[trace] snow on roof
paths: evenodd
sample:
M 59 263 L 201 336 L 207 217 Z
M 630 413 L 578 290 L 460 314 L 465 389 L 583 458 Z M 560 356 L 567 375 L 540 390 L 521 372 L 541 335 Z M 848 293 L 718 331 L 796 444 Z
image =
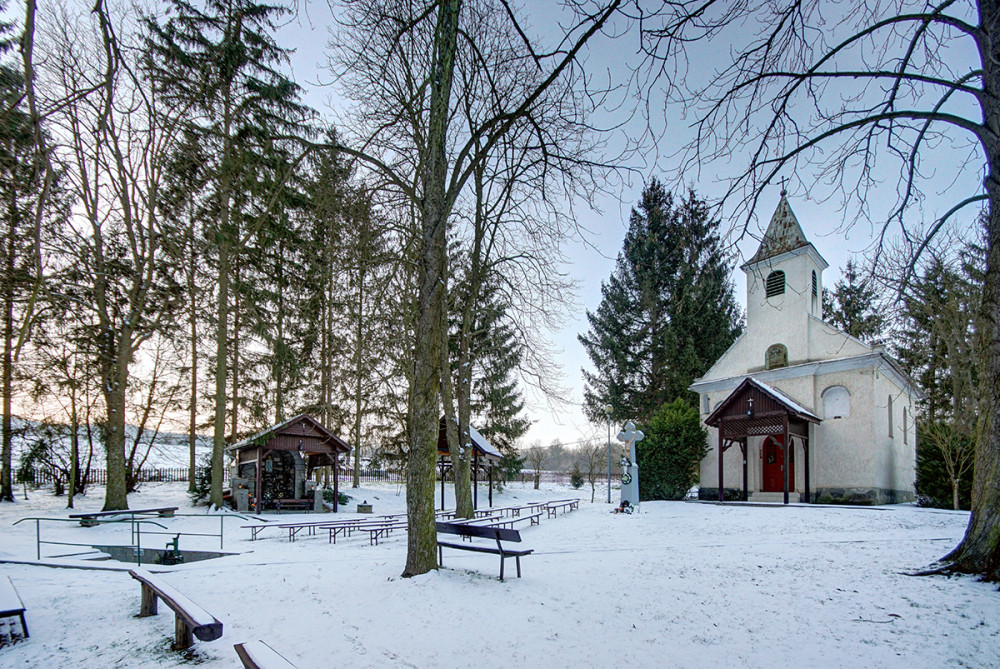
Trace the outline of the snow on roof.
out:
M 470 435 L 474 444 L 480 448 L 486 455 L 498 458 L 502 458 L 502 454 L 485 439 L 474 427 L 469 425 Z
M 818 421 L 821 420 L 813 412 L 807 409 L 784 393 L 753 377 L 749 377 L 752 382 L 757 385 L 763 390 L 769 393 L 795 411 L 803 415 L 811 417 Z

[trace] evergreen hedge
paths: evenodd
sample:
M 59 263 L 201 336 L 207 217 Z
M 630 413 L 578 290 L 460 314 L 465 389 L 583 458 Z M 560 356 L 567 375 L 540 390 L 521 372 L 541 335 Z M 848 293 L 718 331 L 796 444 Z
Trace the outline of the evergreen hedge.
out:
M 645 439 L 637 444 L 636 457 L 639 468 L 639 500 L 669 500 L 682 499 L 690 488 L 698 482 L 700 462 L 707 453 L 707 431 L 702 425 L 698 411 L 682 398 L 677 398 L 673 402 L 664 404 L 654 414 L 645 432 Z

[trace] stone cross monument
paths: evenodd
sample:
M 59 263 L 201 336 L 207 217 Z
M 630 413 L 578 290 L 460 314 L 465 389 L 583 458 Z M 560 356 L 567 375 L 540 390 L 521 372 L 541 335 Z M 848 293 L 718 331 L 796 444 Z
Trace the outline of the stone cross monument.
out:
M 617 435 L 617 439 L 625 445 L 625 454 L 621 460 L 622 472 L 621 503 L 628 502 L 630 506 L 635 507 L 639 502 L 638 478 L 639 474 L 636 462 L 635 444 L 644 438 L 644 433 L 635 429 L 634 422 L 628 421 L 621 432 Z

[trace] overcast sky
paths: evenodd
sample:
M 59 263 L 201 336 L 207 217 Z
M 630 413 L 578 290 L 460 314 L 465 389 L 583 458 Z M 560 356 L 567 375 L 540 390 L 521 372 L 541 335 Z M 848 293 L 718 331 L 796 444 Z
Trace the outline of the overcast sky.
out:
M 535 423 L 521 444 L 526 445 L 536 440 L 546 444 L 557 438 L 569 445 L 589 438 L 606 439 L 607 425 L 590 425 L 579 408 L 584 389 L 580 369 L 590 364 L 576 336 L 587 329 L 585 311 L 598 308 L 601 282 L 611 274 L 626 231 L 630 207 L 638 200 L 643 185 L 637 176 L 633 183 L 620 186 L 620 199 L 607 197 L 598 203 L 600 212 L 578 208 L 579 220 L 591 233 L 587 240 L 575 243 L 567 251 L 567 273 L 579 283 L 576 305 L 562 329 L 550 335 L 563 376 L 557 383 L 569 389 L 572 407 L 555 412 L 530 391 L 528 415 Z M 890 206 L 895 194 L 895 181 L 887 179 L 885 200 L 872 207 L 873 222 L 861 221 L 844 231 L 845 214 L 836 198 L 818 203 L 797 179 L 808 182 L 811 175 L 789 174 L 789 201 L 807 237 L 830 265 L 823 278 L 825 286 L 832 287 L 849 257 L 865 255 L 878 231 L 880 205 Z M 325 3 L 309 3 L 296 21 L 284 28 L 277 38 L 282 46 L 296 49 L 291 65 L 296 80 L 306 91 L 306 101 L 336 124 L 342 104 L 325 65 L 330 15 Z M 931 190 L 912 220 L 930 222 L 954 203 L 954 189 L 973 188 L 980 177 L 975 170 L 961 170 L 957 162 L 938 166 L 940 187 Z M 683 110 L 668 108 L 665 113 L 668 129 L 656 146 L 640 178 L 647 179 L 672 167 L 669 157 L 688 134 L 688 122 L 681 119 Z M 589 69 L 618 76 L 634 56 L 634 38 L 598 39 L 586 57 Z M 751 228 L 758 238 L 746 238 L 737 246 L 743 260 L 756 250 L 761 229 L 766 226 L 779 199 L 779 185 L 765 192 Z M 720 180 L 737 168 L 741 161 L 737 155 L 726 166 L 703 165 L 698 182 L 686 181 L 700 195 L 710 199 L 721 194 Z M 525 15 L 538 35 L 555 34 L 557 16 L 548 0 L 526 3 Z M 707 48 L 692 59 L 692 70 L 710 72 L 721 64 L 712 59 L 729 56 L 728 49 Z M 745 283 L 742 271 L 734 269 L 737 298 L 745 304 Z M 736 222 L 724 219 L 722 227 L 729 229 Z

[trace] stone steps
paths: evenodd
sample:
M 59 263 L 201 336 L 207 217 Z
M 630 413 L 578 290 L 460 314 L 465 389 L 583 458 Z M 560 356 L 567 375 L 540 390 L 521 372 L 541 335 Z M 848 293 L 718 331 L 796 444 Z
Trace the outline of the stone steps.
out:
M 751 492 L 748 501 L 758 503 L 776 503 L 781 504 L 784 500 L 784 494 L 781 492 Z M 789 491 L 789 503 L 797 503 L 801 501 L 800 493 Z

